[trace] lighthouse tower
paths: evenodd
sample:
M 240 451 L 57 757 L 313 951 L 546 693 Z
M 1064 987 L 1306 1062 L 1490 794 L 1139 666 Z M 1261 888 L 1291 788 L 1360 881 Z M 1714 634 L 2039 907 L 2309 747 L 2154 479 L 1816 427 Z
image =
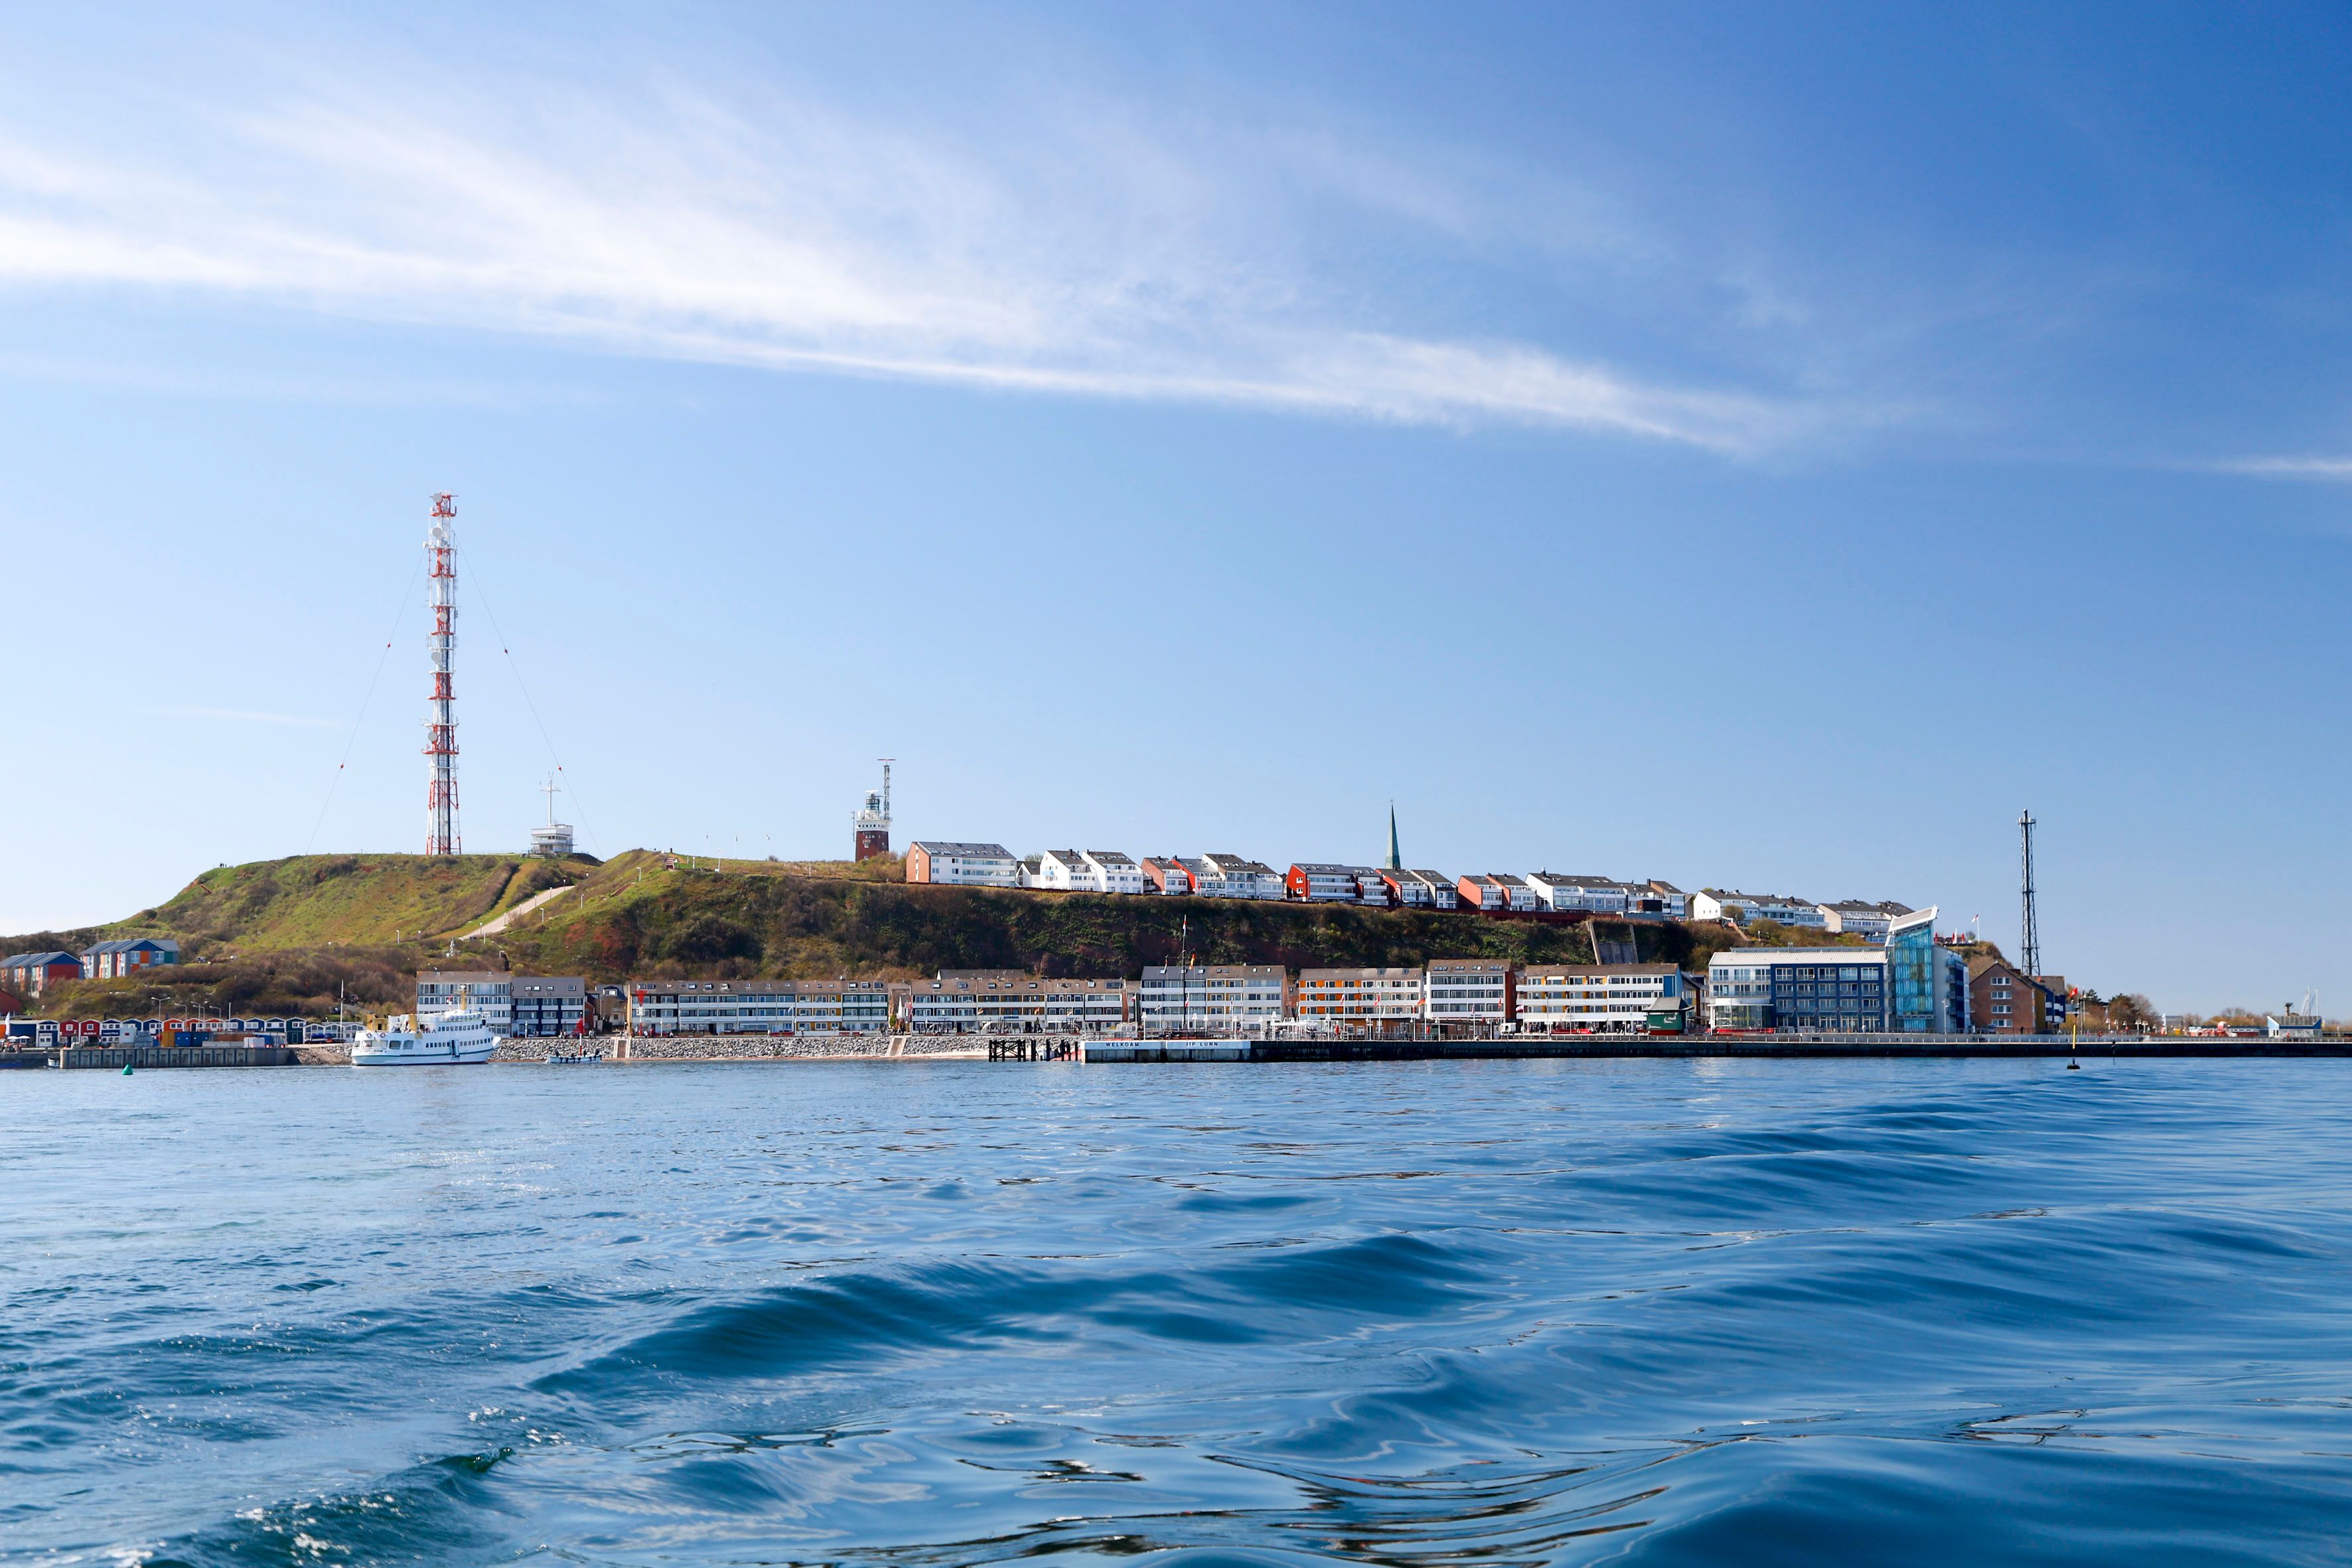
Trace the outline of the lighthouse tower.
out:
M 890 855 L 890 764 L 895 759 L 883 758 L 883 782 L 879 791 L 869 791 L 861 809 L 854 814 L 854 859 L 858 862 Z

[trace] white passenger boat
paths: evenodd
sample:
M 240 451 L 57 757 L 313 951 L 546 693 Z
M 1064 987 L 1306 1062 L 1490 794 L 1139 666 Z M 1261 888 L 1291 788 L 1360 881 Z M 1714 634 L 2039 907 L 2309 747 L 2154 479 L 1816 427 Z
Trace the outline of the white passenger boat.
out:
M 362 1030 L 355 1036 L 352 1048 L 352 1066 L 481 1064 L 489 1061 L 498 1040 L 480 1012 L 467 1009 L 417 1016 L 394 1016 L 383 1030 Z

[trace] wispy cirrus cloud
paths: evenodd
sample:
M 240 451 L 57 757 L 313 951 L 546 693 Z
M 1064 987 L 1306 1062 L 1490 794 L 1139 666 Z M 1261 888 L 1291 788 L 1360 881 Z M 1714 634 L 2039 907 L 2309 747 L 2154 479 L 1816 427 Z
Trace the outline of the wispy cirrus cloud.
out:
M 184 146 L 134 146 L 105 157 L 0 135 L 0 287 L 110 288 L 224 296 L 356 317 L 564 339 L 622 353 L 1108 398 L 1219 402 L 1421 423 L 1516 423 L 1600 432 L 1736 454 L 1765 453 L 1853 421 L 1817 395 L 1686 383 L 1505 337 L 1414 330 L 1409 316 L 1324 277 L 1213 174 L 1135 131 L 981 154 L 801 103 L 768 104 L 756 117 L 680 88 L 622 111 L 575 92 L 518 91 L 503 108 L 446 102 L 435 117 L 342 87 L 190 125 Z M 1468 222 L 1443 183 L 1273 138 L 1290 184 L 1311 180 L 1390 220 L 1454 232 Z
M 2345 482 L 2352 482 L 2352 457 L 2315 455 L 2289 455 L 2252 457 L 2223 460 L 2209 465 L 2214 471 L 2252 476 Z

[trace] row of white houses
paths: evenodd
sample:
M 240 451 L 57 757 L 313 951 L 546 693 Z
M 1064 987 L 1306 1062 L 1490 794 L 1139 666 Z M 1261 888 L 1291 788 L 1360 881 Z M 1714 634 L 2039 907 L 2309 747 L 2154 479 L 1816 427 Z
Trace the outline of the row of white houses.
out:
M 1849 899 L 1832 903 L 1710 887 L 1690 895 L 1664 880 L 1623 881 L 1601 875 L 1549 872 L 1465 873 L 1453 878 L 1433 871 L 1330 862 L 1294 862 L 1285 872 L 1254 859 L 1227 853 L 1136 858 L 1110 850 L 1051 850 L 1022 858 L 994 842 L 918 841 L 908 849 L 906 875 L 910 883 L 1129 894 L 1160 894 L 1520 913 L 1639 915 L 1748 924 L 1759 920 L 1884 941 L 1892 924 L 1914 912 L 1903 904 Z

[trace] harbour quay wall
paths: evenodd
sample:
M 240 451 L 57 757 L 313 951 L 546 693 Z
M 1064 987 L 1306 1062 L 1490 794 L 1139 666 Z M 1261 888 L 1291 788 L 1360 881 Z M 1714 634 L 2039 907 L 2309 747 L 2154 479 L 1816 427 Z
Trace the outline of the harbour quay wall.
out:
M 841 1034 L 610 1036 L 573 1040 L 503 1041 L 494 1060 L 543 1060 L 553 1051 L 601 1051 L 606 1062 L 639 1063 L 669 1061 L 756 1061 L 838 1059 L 975 1058 L 984 1055 L 984 1047 L 974 1038 L 860 1032 Z M 530 1055 L 507 1056 L 507 1047 L 541 1048 Z
M 1443 1040 L 1306 1039 L 1250 1040 L 1084 1040 L 1079 1058 L 1088 1063 L 1205 1061 L 1280 1062 L 1535 1059 L 1841 1058 L 2285 1058 L 2352 1057 L 2352 1039 L 2314 1040 L 2156 1037 L 1972 1036 L 1836 1034 L 1832 1035 L 1757 1035 L 1513 1037 Z
M 207 1046 L 191 1047 L 133 1047 L 59 1049 L 55 1051 L 0 1052 L 0 1068 L 121 1069 L 128 1065 L 135 1070 L 215 1067 L 266 1067 L 292 1065 L 297 1060 L 296 1048 L 282 1046 Z

